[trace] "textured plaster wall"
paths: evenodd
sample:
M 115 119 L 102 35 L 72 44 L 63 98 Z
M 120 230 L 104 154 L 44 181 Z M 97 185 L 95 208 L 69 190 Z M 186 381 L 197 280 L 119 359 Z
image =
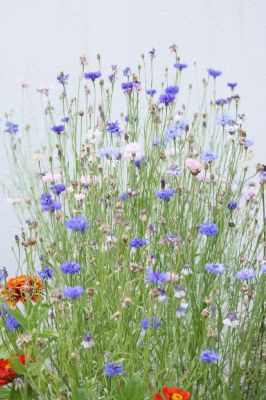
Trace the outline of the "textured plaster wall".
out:
M 265 65 L 266 59 L 266 0 L 89 0 L 0 0 L 0 118 L 11 109 L 17 109 L 19 114 L 21 100 L 19 87 L 15 81 L 19 78 L 25 78 L 31 81 L 33 87 L 42 84 L 56 84 L 55 75 L 62 70 L 68 72 L 74 77 L 79 72 L 79 55 L 86 54 L 89 60 L 89 68 L 96 67 L 95 54 L 102 53 L 104 65 L 118 64 L 122 68 L 128 65 L 133 68 L 138 62 L 139 55 L 154 46 L 158 51 L 157 68 L 162 72 L 165 65 L 172 63 L 168 48 L 173 41 L 178 45 L 183 60 L 191 65 L 197 60 L 198 76 L 205 75 L 207 66 L 223 70 L 224 81 L 235 80 L 239 82 L 239 91 L 242 99 L 241 108 L 247 115 L 246 127 L 250 135 L 256 142 L 256 160 L 266 161 L 265 119 L 266 73 Z M 10 271 L 15 269 L 14 259 L 10 249 L 14 235 L 19 227 L 12 209 L 1 194 L 0 199 L 0 266 L 5 265 Z M 27 112 L 38 121 L 39 117 L 33 93 L 28 100 Z M 8 168 L 3 160 L 4 150 L 0 145 L 0 161 L 1 176 Z

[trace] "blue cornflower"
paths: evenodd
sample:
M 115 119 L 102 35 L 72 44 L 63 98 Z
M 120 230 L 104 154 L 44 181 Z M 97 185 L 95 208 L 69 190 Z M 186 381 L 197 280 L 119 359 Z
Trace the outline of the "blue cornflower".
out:
M 222 264 L 209 263 L 205 264 L 205 270 L 209 272 L 215 274 L 213 275 L 223 274 L 225 271 L 224 265 Z
M 160 94 L 159 101 L 161 104 L 165 104 L 167 107 L 171 102 L 172 104 L 175 100 L 175 96 L 176 95 L 172 94 L 165 93 L 161 95 Z
M 21 326 L 19 322 L 18 322 L 14 316 L 8 313 L 7 312 L 5 319 L 5 325 L 10 331 L 14 332 L 17 328 Z
M 189 66 L 185 63 L 180 63 L 178 62 L 174 64 L 174 67 L 180 71 L 181 71 Z
M 235 276 L 237 280 L 250 280 L 255 278 L 255 271 L 252 269 L 244 269 L 242 270 L 237 272 Z
M 58 195 L 59 195 L 66 190 L 67 186 L 68 185 L 62 184 L 56 184 L 58 185 L 53 185 L 50 187 L 50 191 L 51 190 L 53 194 Z
M 207 349 L 203 351 L 202 351 L 201 355 L 199 359 L 201 362 L 216 363 L 220 356 L 220 354 L 215 352 L 213 349 Z
M 186 313 L 188 309 L 188 303 L 184 302 L 179 305 L 181 306 L 176 307 L 176 317 L 178 318 L 182 318 L 186 316 Z
M 146 238 L 134 238 L 130 240 L 130 247 L 135 248 L 140 248 L 145 246 L 148 245 L 148 242 Z
M 103 157 L 107 157 L 112 158 L 119 159 L 121 158 L 121 154 L 118 149 L 117 149 L 113 147 L 107 147 L 103 148 L 99 148 L 96 153 L 98 157 L 103 158 Z
M 155 54 L 156 52 L 155 48 L 152 48 L 149 52 L 151 59 L 154 59 L 155 58 Z
M 124 372 L 122 363 L 108 362 L 106 363 L 104 363 L 104 374 L 109 378 L 110 378 L 117 375 L 122 375 Z
M 215 152 L 211 150 L 207 151 L 206 151 L 201 154 L 201 158 L 205 161 L 207 162 L 211 162 L 217 159 L 218 158 L 218 154 Z
M 176 139 L 174 138 L 180 137 L 182 136 L 184 132 L 182 128 L 181 129 L 178 123 L 174 123 L 171 127 L 166 130 L 164 136 L 166 141 L 170 141 L 172 139 Z
M 5 279 L 8 275 L 7 271 L 5 267 L 2 267 L 0 270 L 0 282 Z
M 227 86 L 231 88 L 233 90 L 237 85 L 237 83 L 235 82 L 231 82 L 227 83 Z
M 119 199 L 122 201 L 125 201 L 127 198 L 127 194 L 128 193 L 124 192 L 120 195 Z
M 100 77 L 101 77 L 101 72 L 99 71 L 95 71 L 97 72 L 90 72 L 84 73 L 84 78 L 90 80 L 94 81 L 93 82 Z
M 40 279 L 44 280 L 48 280 L 52 278 L 53 274 L 53 269 L 48 267 L 47 265 L 44 265 L 41 271 L 37 271 L 37 273 L 40 278 Z
M 167 273 L 162 272 L 158 271 L 154 271 L 151 269 L 147 269 L 145 272 L 145 281 L 148 282 L 160 285 L 164 282 L 169 280 L 169 277 Z
M 68 84 L 69 74 L 65 75 L 63 72 L 61 73 L 57 76 L 57 80 L 60 84 L 64 85 Z
M 55 202 L 52 198 L 50 193 L 45 193 L 41 195 L 40 199 L 40 203 L 42 207 L 42 211 L 48 211 L 53 212 L 62 208 L 62 204 L 59 202 Z
M 216 119 L 216 123 L 219 125 L 224 126 L 228 125 L 230 126 L 235 124 L 235 120 L 230 115 L 224 114 L 226 115 L 218 116 Z
M 146 164 L 147 162 L 147 161 L 145 157 L 143 157 L 139 159 L 134 161 L 135 166 L 139 169 L 140 169 L 142 163 L 143 165 L 143 163 Z
M 63 125 L 54 125 L 51 129 L 52 131 L 58 134 L 59 134 L 65 130 L 65 126 Z
M 62 264 L 61 264 L 60 268 L 63 273 L 68 274 L 66 273 L 72 274 L 80 272 L 80 264 L 76 262 L 72 261 L 66 261 Z
M 84 290 L 81 286 L 77 286 L 71 287 L 72 286 L 67 286 L 62 292 L 64 296 L 70 299 L 76 299 L 82 296 Z
M 163 322 L 156 317 L 149 317 L 149 318 L 141 320 L 140 323 L 141 326 L 143 330 L 152 329 L 158 330 L 161 327 L 162 323 Z
M 90 224 L 85 216 L 76 216 L 72 218 L 71 218 L 66 221 L 66 227 L 71 230 L 78 232 L 79 231 L 83 233 L 85 233 L 86 229 L 88 229 L 90 228 Z
M 155 95 L 157 91 L 154 89 L 149 89 L 145 92 L 152 97 L 153 97 L 154 93 Z
M 215 101 L 216 105 L 220 105 L 218 106 L 222 105 L 223 107 L 223 105 L 228 103 L 228 99 L 225 99 L 222 98 L 218 99 Z
M 62 118 L 61 121 L 61 122 L 65 122 L 66 123 L 69 121 L 70 117 L 68 116 L 66 116 Z
M 123 75 L 127 77 L 129 77 L 131 74 L 131 69 L 128 67 L 126 67 L 123 71 Z
M 215 70 L 211 68 L 207 69 L 209 75 L 213 77 L 214 79 L 222 74 L 222 72 L 218 70 Z
M 262 170 L 260 172 L 259 170 L 259 175 L 261 180 L 266 181 L 266 171 Z
M 156 146 L 160 145 L 161 141 L 161 139 L 159 138 L 154 138 L 152 142 L 152 145 L 155 146 Z
M 172 197 L 173 197 L 176 192 L 176 190 L 175 189 L 167 188 L 160 191 L 156 192 L 156 197 L 160 199 L 167 200 L 168 200 Z
M 265 274 L 266 272 L 266 262 L 264 262 L 261 266 L 260 272 Z
M 247 149 L 252 146 L 254 145 L 254 141 L 250 139 L 245 139 L 244 144 L 245 149 Z
M 112 134 L 115 134 L 117 136 L 121 136 L 121 132 L 118 121 L 114 121 L 116 122 L 107 122 L 106 125 L 106 131 Z
M 214 236 L 219 232 L 219 228 L 213 223 L 209 222 L 205 222 L 207 223 L 200 224 L 199 229 L 199 233 L 203 235 L 210 236 Z
M 230 200 L 227 205 L 227 208 L 232 211 L 233 210 L 235 210 L 237 208 L 238 204 L 235 200 Z
M 167 170 L 167 174 L 171 175 L 176 177 L 179 176 L 181 171 L 180 172 L 180 167 L 177 165 L 171 165 L 168 171 Z
M 132 82 L 125 82 L 121 84 L 121 87 L 124 92 L 129 93 L 133 91 L 134 87 L 134 83 Z
M 5 123 L 6 126 L 5 131 L 6 132 L 10 134 L 16 134 L 18 131 L 18 124 L 16 124 L 11 121 L 8 121 L 8 119 Z
M 176 95 L 179 91 L 179 87 L 176 85 L 172 85 L 174 86 L 170 86 L 166 87 L 164 92 L 167 94 L 174 95 Z

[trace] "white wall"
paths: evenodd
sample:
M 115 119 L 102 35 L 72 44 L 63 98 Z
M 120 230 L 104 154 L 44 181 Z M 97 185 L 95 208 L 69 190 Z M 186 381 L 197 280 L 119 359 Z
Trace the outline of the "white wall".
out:
M 168 47 L 174 42 L 178 45 L 182 59 L 191 65 L 196 59 L 200 73 L 206 74 L 206 68 L 211 67 L 223 70 L 224 83 L 230 80 L 239 82 L 238 92 L 242 97 L 241 108 L 247 115 L 246 127 L 249 134 L 256 142 L 256 160 L 266 163 L 265 151 L 266 145 L 265 135 L 266 57 L 266 0 L 82 0 L 0 0 L 0 118 L 7 111 L 14 108 L 20 113 L 20 89 L 15 81 L 19 78 L 26 78 L 31 81 L 33 88 L 40 84 L 50 83 L 56 85 L 55 77 L 62 69 L 73 77 L 79 72 L 79 55 L 87 54 L 90 68 L 96 67 L 96 54 L 100 52 L 106 65 L 117 64 L 122 68 L 128 65 L 133 67 L 139 63 L 139 55 L 154 46 L 158 50 L 156 62 L 159 70 L 172 63 Z M 0 266 L 5 265 L 10 271 L 15 269 L 14 259 L 10 250 L 14 235 L 19 229 L 11 206 L 0 196 Z M 7 171 L 7 166 L 0 162 L 1 174 Z M 3 147 L 0 145 L 0 155 L 3 160 Z M 33 109 L 33 115 L 36 109 L 32 99 Z M 38 121 L 39 115 L 33 117 Z M 1 130 L 0 137 L 4 134 Z

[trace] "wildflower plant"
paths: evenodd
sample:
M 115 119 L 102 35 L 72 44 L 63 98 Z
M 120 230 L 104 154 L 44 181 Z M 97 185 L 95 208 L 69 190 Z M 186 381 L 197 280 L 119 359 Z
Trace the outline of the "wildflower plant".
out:
M 6 270 L 1 270 L 1 334 L 0 397 L 29 400 L 78 399 L 175 399 L 264 399 L 263 384 L 265 369 L 265 281 L 266 247 L 265 220 L 265 165 L 250 166 L 252 139 L 247 136 L 236 83 L 226 83 L 220 70 L 207 68 L 201 91 L 183 84 L 183 74 L 189 74 L 190 66 L 180 61 L 176 45 L 170 47 L 173 58 L 161 82 L 155 79 L 156 49 L 141 57 L 139 67 L 120 69 L 115 65 L 106 73 L 99 54 L 94 68 L 88 69 L 86 57 L 82 56 L 80 77 L 76 80 L 72 74 L 61 72 L 55 78 L 54 97 L 50 92 L 50 86 L 37 88 L 42 100 L 45 123 L 42 147 L 33 152 L 30 124 L 17 123 L 13 115 L 7 115 L 0 130 L 8 154 L 10 185 L 4 188 L 8 196 L 14 196 L 12 202 L 23 225 L 21 232 L 15 234 L 13 250 L 17 264 L 17 276 L 7 276 Z M 201 99 L 199 105 L 185 101 L 187 94 Z M 21 85 L 21 91 L 32 90 L 26 85 Z M 78 90 L 72 92 L 76 81 Z M 118 112 L 116 104 L 123 104 Z

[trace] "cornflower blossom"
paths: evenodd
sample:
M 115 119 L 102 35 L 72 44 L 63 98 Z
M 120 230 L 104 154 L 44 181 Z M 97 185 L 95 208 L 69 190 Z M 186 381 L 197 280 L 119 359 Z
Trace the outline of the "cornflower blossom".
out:
M 80 264 L 76 262 L 72 261 L 66 261 L 62 264 L 61 264 L 60 268 L 63 273 L 68 274 L 66 273 L 72 274 L 80 272 Z
M 232 211 L 234 210 L 238 207 L 238 203 L 234 200 L 233 199 L 229 201 L 227 205 L 227 208 Z
M 200 162 L 196 160 L 192 159 L 187 159 L 185 162 L 185 164 L 186 168 L 190 170 L 191 172 L 200 171 L 202 167 Z
M 259 176 L 262 181 L 266 181 L 266 171 L 261 170 L 260 172 L 259 170 Z
M 167 94 L 174 95 L 176 95 L 179 91 L 179 87 L 175 85 L 176 86 L 170 86 L 166 87 L 164 92 Z
M 40 279 L 43 280 L 48 280 L 52 278 L 53 274 L 53 269 L 48 267 L 47 265 L 44 265 L 41 271 L 37 271 L 37 273 Z
M 175 189 L 170 188 L 166 188 L 161 191 L 156 192 L 156 196 L 158 199 L 167 200 L 168 200 L 175 195 L 176 191 Z
M 255 188 L 251 186 L 247 188 L 246 188 L 244 192 L 244 197 L 248 202 L 248 200 L 252 200 L 256 198 L 258 194 L 258 190 Z
M 45 193 L 41 195 L 40 199 L 40 203 L 42 207 L 42 211 L 48 211 L 53 212 L 61 209 L 62 208 L 62 204 L 59 202 L 54 201 L 49 193 Z
M 227 86 L 231 88 L 233 90 L 237 85 L 237 83 L 235 82 L 231 82 L 227 83 Z
M 242 281 L 246 280 L 247 281 L 255 278 L 255 271 L 252 269 L 248 269 L 248 268 L 237 272 L 235 276 L 237 280 L 241 280 Z
M 51 129 L 51 131 L 56 132 L 54 133 L 60 134 L 65 131 L 65 126 L 63 125 L 54 125 Z
M 182 136 L 184 134 L 184 130 L 181 128 L 180 128 L 179 124 L 175 122 L 172 126 L 165 131 L 164 137 L 166 142 L 170 141 L 171 139 L 175 139 Z
M 135 248 L 140 248 L 148 245 L 148 243 L 147 239 L 143 238 L 134 238 L 130 240 L 130 247 Z
M 37 91 L 41 94 L 43 94 L 47 96 L 49 95 L 50 90 L 54 89 L 53 88 L 53 86 L 51 85 L 41 85 L 37 87 Z
M 124 192 L 119 196 L 119 198 L 121 201 L 125 201 L 127 198 L 127 194 L 128 193 Z
M 42 181 L 46 183 L 55 183 L 61 180 L 61 178 L 62 178 L 60 173 L 54 173 L 56 174 L 48 173 L 47 173 L 42 176 Z
M 226 126 L 230 126 L 235 125 L 235 121 L 234 118 L 227 114 L 221 116 L 217 116 L 216 121 L 217 125 L 220 125 L 224 127 Z
M 205 263 L 205 270 L 209 272 L 214 274 L 215 275 L 223 274 L 225 271 L 224 265 L 222 264 L 211 263 L 207 263 L 206 265 Z
M 145 281 L 151 283 L 160 285 L 166 281 L 169 281 L 169 274 L 167 273 L 162 272 L 158 271 L 154 271 L 151 269 L 147 269 L 145 272 Z
M 189 305 L 188 304 L 186 301 L 183 301 L 176 309 L 176 317 L 179 318 L 184 318 L 186 315 L 188 308 Z
M 187 276 L 192 274 L 192 269 L 191 265 L 187 264 L 183 265 L 183 266 L 181 271 L 182 275 Z
M 90 224 L 85 216 L 76 216 L 72 218 L 71 218 L 66 221 L 66 227 L 71 230 L 78 232 L 79 231 L 83 233 L 85 233 L 86 229 L 88 229 L 90 228 Z
M 93 336 L 88 333 L 84 334 L 84 335 L 82 339 L 81 346 L 83 349 L 87 349 L 93 347 L 94 345 Z
M 167 171 L 165 172 L 169 175 L 177 177 L 180 176 L 181 171 L 179 166 L 177 165 L 171 165 Z
M 228 99 L 220 98 L 216 100 L 215 103 L 215 104 L 219 106 L 224 106 L 222 105 L 228 104 L 229 100 L 228 102 Z
M 217 175 L 211 174 L 208 172 L 204 170 L 205 171 L 201 171 L 196 175 L 196 179 L 201 182 L 213 182 L 217 183 L 219 181 L 219 177 Z
M 152 97 L 158 92 L 154 89 L 149 89 L 146 91 L 147 95 L 148 95 Z
M 30 85 L 30 81 L 29 81 L 25 79 L 20 79 L 16 82 L 18 82 L 18 84 L 20 84 L 22 88 L 28 88 Z
M 76 299 L 82 296 L 84 290 L 80 285 L 72 287 L 70 286 L 65 287 L 62 291 L 62 294 L 67 298 L 72 299 Z
M 114 121 L 116 122 L 107 122 L 106 125 L 106 131 L 111 134 L 115 134 L 114 135 L 119 137 L 120 135 L 121 137 L 121 132 L 120 127 L 118 121 Z
M 15 332 L 15 330 L 21 326 L 19 322 L 18 322 L 14 316 L 8 313 L 7 312 L 5 319 L 5 325 L 10 331 Z
M 12 121 L 6 120 L 5 123 L 6 129 L 5 127 L 5 132 L 11 134 L 16 134 L 18 132 L 19 128 L 18 129 L 18 124 L 13 123 Z
M 58 196 L 67 189 L 67 185 L 63 184 L 59 184 L 55 185 L 52 185 L 50 188 L 50 189 L 52 192 L 54 194 Z
M 213 349 L 207 349 L 203 351 L 202 351 L 201 355 L 199 359 L 202 362 L 212 363 L 216 363 L 220 357 L 220 354 L 215 352 Z
M 108 362 L 106 363 L 104 363 L 104 374 L 109 378 L 111 378 L 117 375 L 120 375 L 124 374 L 123 366 L 122 363 Z
M 143 150 L 141 144 L 140 144 L 136 142 L 130 142 L 132 143 L 128 143 L 125 147 L 124 152 L 123 154 L 125 158 L 132 161 L 133 160 L 137 160 L 142 158 L 143 154 Z
M 255 144 L 253 140 L 249 139 L 245 139 L 244 143 L 243 144 L 245 149 L 247 149 Z
M 266 263 L 265 262 L 261 265 L 260 272 L 264 274 L 266 273 Z
M 148 329 L 155 329 L 156 331 L 161 327 L 162 323 L 162 321 L 158 319 L 158 317 L 154 316 L 156 317 L 151 317 L 144 319 L 140 321 L 141 328 L 145 331 Z
M 174 297 L 179 298 L 184 298 L 186 294 L 186 290 L 184 285 L 176 285 L 174 291 Z
M 227 317 L 223 320 L 223 324 L 229 327 L 235 328 L 236 327 L 239 325 L 239 321 L 237 320 L 237 316 L 236 312 L 231 312 L 229 313 L 228 313 Z
M 189 66 L 185 63 L 182 63 L 178 62 L 174 64 L 174 67 L 180 71 L 181 71 Z
M 165 104 L 167 107 L 171 102 L 172 104 L 175 100 L 175 95 L 173 94 L 165 93 L 161 95 L 160 94 L 159 101 L 161 104 Z
M 209 150 L 210 151 L 206 151 L 201 154 L 201 158 L 205 161 L 207 162 L 211 162 L 217 159 L 218 159 L 218 154 L 216 152 Z
M 98 129 L 89 129 L 87 133 L 86 137 L 89 143 L 93 144 L 97 144 L 101 142 L 102 140 L 102 134 L 100 130 Z
M 69 74 L 65 75 L 62 71 L 57 77 L 57 81 L 64 86 L 64 85 L 68 84 Z
M 207 223 L 200 224 L 199 228 L 199 232 L 200 234 L 212 237 L 219 233 L 219 229 L 214 223 L 210 222 L 205 222 Z
M 221 71 L 210 68 L 208 69 L 207 70 L 209 75 L 213 77 L 214 79 L 222 74 L 222 73 Z
M 90 80 L 93 82 L 97 79 L 101 77 L 101 72 L 99 71 L 95 71 L 97 72 L 88 72 L 84 73 L 84 77 L 85 79 Z

